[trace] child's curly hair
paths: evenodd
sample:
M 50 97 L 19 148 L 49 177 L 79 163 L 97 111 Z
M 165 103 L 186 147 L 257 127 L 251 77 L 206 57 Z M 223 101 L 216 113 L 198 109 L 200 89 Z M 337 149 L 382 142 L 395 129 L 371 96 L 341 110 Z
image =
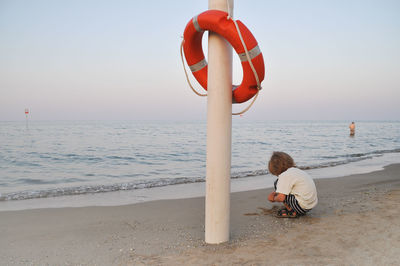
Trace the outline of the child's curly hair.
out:
M 296 167 L 294 161 L 291 156 L 284 152 L 278 152 L 274 151 L 272 155 L 268 164 L 268 168 L 270 173 L 273 175 L 278 176 L 282 173 L 286 171 L 288 169 L 292 167 Z

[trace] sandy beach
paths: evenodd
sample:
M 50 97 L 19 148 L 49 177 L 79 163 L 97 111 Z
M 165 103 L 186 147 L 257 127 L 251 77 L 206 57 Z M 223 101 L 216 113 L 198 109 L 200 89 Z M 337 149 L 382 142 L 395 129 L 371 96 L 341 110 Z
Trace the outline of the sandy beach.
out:
M 231 198 L 231 242 L 219 245 L 208 245 L 204 243 L 204 198 L 196 198 L 158 201 L 115 207 L 95 207 L 44 209 L 0 212 L 0 265 L 183 265 L 383 265 L 399 265 L 400 235 L 400 204 L 400 164 L 386 166 L 383 171 L 326 179 L 317 179 L 316 183 L 319 197 L 319 205 L 306 216 L 296 219 L 278 219 L 274 215 L 279 205 L 268 202 L 266 198 L 271 189 L 232 193 Z

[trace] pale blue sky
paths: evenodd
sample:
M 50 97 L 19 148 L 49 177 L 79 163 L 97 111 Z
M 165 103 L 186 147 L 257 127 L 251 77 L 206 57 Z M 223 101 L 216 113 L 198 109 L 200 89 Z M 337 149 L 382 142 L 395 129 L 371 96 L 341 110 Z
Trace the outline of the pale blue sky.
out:
M 196 96 L 187 85 L 180 60 L 179 47 L 185 25 L 192 17 L 208 8 L 208 0 L 188 1 L 179 0 L 163 1 L 112 1 L 0 0 L 0 120 L 24 120 L 24 108 L 30 107 L 32 119 L 39 120 L 90 119 L 206 119 L 206 99 Z M 266 78 L 262 84 L 264 88 L 252 109 L 243 117 L 234 119 L 322 119 L 339 120 L 400 119 L 400 1 L 337 1 L 295 1 L 235 0 L 234 17 L 244 22 L 257 38 L 266 62 Z M 241 81 L 241 67 L 234 54 L 234 83 Z M 243 109 L 245 105 L 233 107 L 235 111 Z M 200 91 L 200 86 L 194 81 Z

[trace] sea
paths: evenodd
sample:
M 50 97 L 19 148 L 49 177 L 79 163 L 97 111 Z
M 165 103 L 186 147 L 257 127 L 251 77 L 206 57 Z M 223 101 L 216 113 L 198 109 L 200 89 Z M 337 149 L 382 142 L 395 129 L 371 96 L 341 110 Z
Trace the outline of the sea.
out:
M 4 122 L 0 123 L 0 210 L 6 210 L 51 207 L 60 207 L 127 204 L 158 199 L 203 195 L 206 169 L 206 121 L 22 121 Z M 268 173 L 267 162 L 273 151 L 285 151 L 293 157 L 298 167 L 310 172 L 316 178 L 330 177 L 377 170 L 390 163 L 400 163 L 400 121 L 356 121 L 356 136 L 350 136 L 348 127 L 351 121 L 247 121 L 243 119 L 234 119 L 232 126 L 232 159 L 231 174 L 233 191 L 270 187 L 275 178 Z

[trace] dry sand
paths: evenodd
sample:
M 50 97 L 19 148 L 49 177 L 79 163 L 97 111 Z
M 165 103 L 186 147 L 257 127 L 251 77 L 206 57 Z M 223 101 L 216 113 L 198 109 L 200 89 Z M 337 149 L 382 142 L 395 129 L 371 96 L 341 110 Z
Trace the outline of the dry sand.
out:
M 383 171 L 337 178 L 316 180 L 317 189 L 319 194 L 319 205 L 306 216 L 296 219 L 279 219 L 274 216 L 278 205 L 267 202 L 267 196 L 271 189 L 233 193 L 231 197 L 231 242 L 219 245 L 206 245 L 203 240 L 204 236 L 204 198 L 157 201 L 124 206 L 47 209 L 0 212 L 0 265 L 215 265 L 400 265 L 400 163 L 386 167 Z

